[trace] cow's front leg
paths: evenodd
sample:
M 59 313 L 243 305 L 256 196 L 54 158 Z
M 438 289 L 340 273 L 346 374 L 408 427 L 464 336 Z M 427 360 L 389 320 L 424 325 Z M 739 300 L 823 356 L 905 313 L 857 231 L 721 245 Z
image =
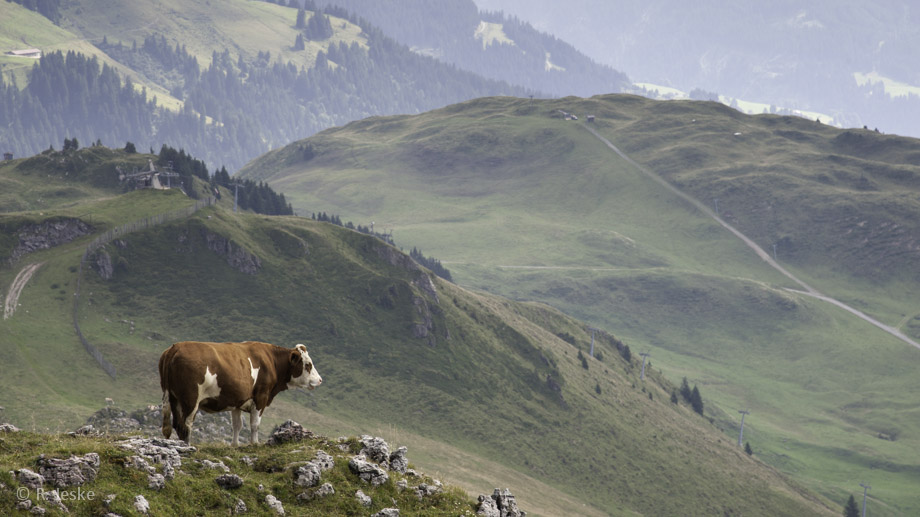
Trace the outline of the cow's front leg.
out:
M 250 420 L 251 440 L 251 444 L 258 444 L 258 430 L 261 418 L 260 412 L 257 408 L 253 407 L 250 411 Z
M 232 441 L 231 445 L 235 447 L 239 446 L 239 436 L 242 426 L 241 409 L 231 409 L 232 417 Z

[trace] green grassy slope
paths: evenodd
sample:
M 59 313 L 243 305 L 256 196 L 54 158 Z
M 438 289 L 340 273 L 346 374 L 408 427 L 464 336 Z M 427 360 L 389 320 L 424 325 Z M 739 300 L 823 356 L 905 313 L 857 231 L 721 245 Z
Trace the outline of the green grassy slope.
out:
M 221 2 L 219 8 L 207 0 L 160 0 L 141 2 L 109 2 L 102 0 L 81 0 L 67 6 L 64 16 L 66 28 L 88 39 L 101 41 L 104 36 L 111 42 L 122 41 L 128 44 L 135 39 L 141 42 L 148 35 L 164 36 L 170 41 L 178 41 L 206 67 L 215 51 L 219 53 L 228 48 L 235 59 L 239 54 L 250 60 L 260 52 L 270 49 L 273 58 L 307 68 L 311 68 L 318 52 L 338 43 L 366 45 L 366 40 L 361 34 L 361 28 L 337 17 L 330 17 L 335 34 L 322 42 L 307 41 L 305 51 L 292 51 L 291 47 L 298 33 L 294 26 L 297 10 L 267 2 L 234 0 Z
M 366 45 L 360 26 L 332 16 L 334 35 L 320 42 L 308 41 L 304 50 L 294 52 L 291 48 L 298 32 L 294 27 L 296 10 L 266 2 L 233 0 L 221 3 L 218 10 L 205 0 L 184 1 L 176 0 L 160 0 L 153 2 L 110 2 L 99 0 L 81 0 L 65 4 L 62 23 L 59 27 L 43 16 L 14 3 L 4 2 L 0 7 L 0 55 L 12 50 L 36 47 L 47 53 L 54 51 L 73 51 L 96 57 L 133 81 L 138 89 L 146 88 L 150 97 L 155 95 L 159 105 L 175 111 L 181 109 L 183 102 L 173 97 L 158 77 L 148 77 L 142 72 L 122 65 L 97 47 L 105 38 L 111 43 L 121 42 L 130 47 L 135 40 L 140 45 L 150 35 L 162 36 L 172 43 L 179 41 L 206 68 L 214 52 L 229 50 L 235 59 L 241 56 L 251 61 L 261 52 L 270 50 L 273 59 L 299 67 L 312 68 L 318 53 L 340 43 Z M 6 82 L 14 79 L 21 88 L 28 83 L 27 73 L 34 64 L 34 60 L 1 55 L 0 70 Z
M 353 435 L 378 426 L 428 442 L 423 460 L 439 471 L 451 471 L 450 458 L 461 458 L 460 478 L 499 485 L 507 479 L 527 483 L 523 493 L 563 494 L 586 501 L 585 513 L 706 515 L 724 513 L 803 515 L 837 513 L 834 504 L 798 489 L 756 458 L 747 457 L 711 423 L 668 399 L 674 386 L 655 368 L 640 382 L 637 360 L 624 361 L 611 334 L 597 336 L 602 360 L 587 360 L 585 369 L 577 354 L 590 343 L 583 324 L 543 305 L 513 302 L 434 279 L 408 262 L 405 256 L 372 237 L 308 219 L 233 213 L 226 201 L 186 219 L 128 235 L 104 248 L 115 267 L 114 277 L 106 282 L 91 268 L 84 275 L 80 323 L 83 332 L 119 370 L 115 381 L 104 375 L 82 349 L 71 328 L 72 291 L 81 252 L 88 238 L 27 256 L 0 271 L 3 293 L 26 263 L 42 263 L 21 294 L 16 313 L 0 323 L 4 417 L 23 427 L 57 429 L 74 427 L 106 397 L 115 397 L 124 408 L 160 402 L 155 365 L 160 352 L 179 339 L 260 339 L 289 345 L 298 342 L 307 344 L 326 382 L 311 393 L 284 393 L 269 413 L 297 418 L 308 427 L 311 418 L 328 428 L 350 427 Z M 123 218 L 131 218 L 171 196 L 176 207 L 188 202 L 174 193 L 145 191 L 100 201 L 96 209 L 121 203 Z M 221 238 L 259 259 L 261 267 L 255 276 L 238 271 L 208 243 Z M 519 505 L 538 514 L 559 514 L 552 505 L 521 499 Z M 429 443 L 447 442 L 446 453 Z
M 708 413 L 729 436 L 737 437 L 740 409 L 752 409 L 744 430 L 759 455 L 842 505 L 861 479 L 873 478 L 873 496 L 892 516 L 920 508 L 916 494 L 920 415 L 909 404 L 916 389 L 911 372 L 918 361 L 916 349 L 828 304 L 786 291 L 795 287 L 718 224 L 629 165 L 581 127 L 587 114 L 596 114 L 595 128 L 634 158 L 708 205 L 719 201 L 720 214 L 770 252 L 776 242 L 779 262 L 820 290 L 910 334 L 917 311 L 915 257 L 918 141 L 864 131 L 843 131 L 796 118 L 746 116 L 714 103 L 654 102 L 629 95 L 543 101 L 501 98 L 480 99 L 415 116 L 374 118 L 333 129 L 267 154 L 240 172 L 282 190 L 300 213 L 333 212 L 357 223 L 392 229 L 399 244 L 417 246 L 444 262 L 459 283 L 519 299 L 543 301 L 627 339 L 636 351 L 650 349 L 653 363 L 674 382 L 685 376 L 701 385 Z M 559 109 L 579 114 L 580 121 L 562 121 Z

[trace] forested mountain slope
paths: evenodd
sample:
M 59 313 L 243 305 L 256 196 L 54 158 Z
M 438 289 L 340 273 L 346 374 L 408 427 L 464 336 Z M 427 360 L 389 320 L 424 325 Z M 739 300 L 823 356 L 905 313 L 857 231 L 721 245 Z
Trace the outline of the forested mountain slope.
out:
M 129 140 L 141 149 L 158 149 L 162 143 L 186 149 L 213 167 L 227 166 L 232 171 L 261 153 L 330 126 L 371 115 L 418 112 L 481 95 L 526 95 L 528 90 L 493 81 L 411 52 L 370 25 L 359 26 L 344 14 L 302 13 L 303 26 L 298 28 L 298 9 L 261 2 L 230 1 L 213 10 L 206 1 L 106 2 L 83 0 L 60 7 L 58 25 L 17 4 L 3 2 L 0 23 L 8 37 L 0 39 L 0 51 L 14 50 L 26 45 L 40 45 L 45 54 L 38 63 L 26 58 L 4 57 L 0 102 L 0 141 L 14 156 L 31 155 L 67 138 L 118 146 Z M 330 32 L 311 33 L 309 19 L 320 17 Z
M 483 76 L 559 96 L 573 95 L 586 96 L 624 91 L 630 84 L 625 74 L 592 60 L 566 42 L 548 34 L 540 32 L 521 19 L 499 12 L 480 11 L 472 0 L 450 0 L 435 2 L 420 0 L 389 0 L 370 2 L 358 0 L 319 0 L 320 5 L 339 6 L 354 12 L 418 53 L 432 56 Z

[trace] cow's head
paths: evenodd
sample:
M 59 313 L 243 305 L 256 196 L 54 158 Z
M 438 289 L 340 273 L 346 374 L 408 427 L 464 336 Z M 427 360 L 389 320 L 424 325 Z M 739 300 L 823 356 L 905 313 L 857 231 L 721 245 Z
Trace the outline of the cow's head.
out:
M 291 352 L 290 358 L 292 373 L 289 386 L 300 387 L 305 387 L 310 390 L 314 389 L 322 383 L 322 379 L 308 353 L 306 347 L 302 344 L 297 344 Z

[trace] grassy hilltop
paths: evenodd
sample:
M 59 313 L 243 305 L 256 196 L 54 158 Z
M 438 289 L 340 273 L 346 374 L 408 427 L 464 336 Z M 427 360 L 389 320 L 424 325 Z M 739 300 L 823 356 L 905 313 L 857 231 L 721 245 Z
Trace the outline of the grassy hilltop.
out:
M 14 314 L 0 322 L 0 350 L 3 418 L 25 428 L 51 431 L 75 428 L 109 396 L 127 408 L 160 402 L 155 362 L 170 342 L 187 339 L 218 340 L 259 339 L 286 345 L 305 342 L 325 380 L 320 390 L 282 394 L 267 414 L 267 425 L 289 417 L 326 434 L 373 432 L 409 445 L 414 462 L 434 475 L 474 493 L 489 492 L 495 486 L 510 486 L 522 508 L 541 515 L 582 514 L 835 514 L 839 503 L 808 493 L 738 447 L 705 418 L 669 398 L 677 386 L 652 367 L 640 381 L 638 348 L 608 332 L 597 334 L 598 359 L 586 358 L 590 337 L 585 324 L 543 304 L 518 302 L 444 282 L 412 263 L 405 254 L 374 237 L 301 217 L 271 217 L 233 211 L 226 191 L 223 200 L 186 218 L 124 235 L 93 254 L 91 264 L 111 263 L 113 276 L 105 281 L 89 263 L 84 270 L 78 315 L 82 332 L 118 370 L 114 380 L 106 376 L 77 340 L 71 322 L 79 259 L 92 235 L 30 254 L 0 267 L 0 288 L 5 299 L 17 275 L 31 264 L 39 264 L 20 293 Z M 76 195 L 39 210 L 28 206 L 34 195 L 20 196 L 19 203 L 30 210 L 0 214 L 4 252 L 13 249 L 23 225 L 75 217 L 92 225 L 94 235 L 116 225 L 192 204 L 178 191 L 121 191 L 101 180 L 97 192 L 82 199 Z M 41 169 L 40 162 L 24 159 L 0 164 L 0 179 L 23 190 L 93 184 L 96 180 Z M 94 148 L 56 155 L 60 163 L 87 161 L 102 149 Z M 95 169 L 104 177 L 115 162 L 102 162 Z
M 741 409 L 750 409 L 744 433 L 760 457 L 830 498 L 843 502 L 866 479 L 879 514 L 899 515 L 920 509 L 915 487 L 920 481 L 920 413 L 909 403 L 916 391 L 913 373 L 920 357 L 914 347 L 827 303 L 789 290 L 801 287 L 776 271 L 712 218 L 649 178 L 582 127 L 588 114 L 597 117 L 591 126 L 638 162 L 714 210 L 772 255 L 775 243 L 778 262 L 817 289 L 917 339 L 917 224 L 920 141 L 863 130 L 842 130 L 794 117 L 747 116 L 715 103 L 651 101 L 630 95 L 531 101 L 512 98 L 479 99 L 414 116 L 376 117 L 334 128 L 267 154 L 241 170 L 241 176 L 265 181 L 283 191 L 300 213 L 327 211 L 361 223 L 394 230 L 395 242 L 418 247 L 444 262 L 458 283 L 518 299 L 544 302 L 618 335 L 636 351 L 651 351 L 651 361 L 674 383 L 687 376 L 710 402 L 705 411 L 731 439 L 737 439 Z M 576 113 L 580 120 L 563 120 L 561 111 Z

